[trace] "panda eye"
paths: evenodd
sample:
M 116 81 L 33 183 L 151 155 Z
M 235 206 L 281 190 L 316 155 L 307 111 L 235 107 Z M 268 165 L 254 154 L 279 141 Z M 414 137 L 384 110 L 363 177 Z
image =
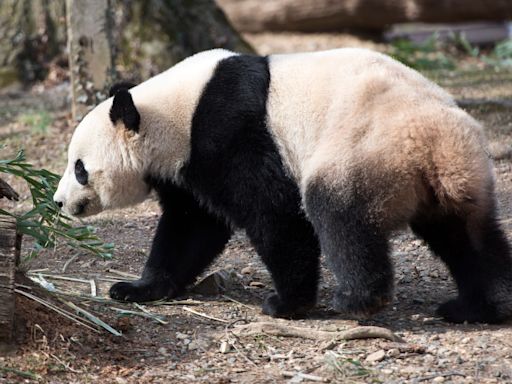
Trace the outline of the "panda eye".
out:
M 80 184 L 85 185 L 87 184 L 88 180 L 88 173 L 85 169 L 83 162 L 79 159 L 78 159 L 75 164 L 75 175 L 76 179 Z

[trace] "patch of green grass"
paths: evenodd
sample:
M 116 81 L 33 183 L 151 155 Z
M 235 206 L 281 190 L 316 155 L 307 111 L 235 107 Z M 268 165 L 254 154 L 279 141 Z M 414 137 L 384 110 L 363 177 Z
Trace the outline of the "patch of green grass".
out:
M 508 39 L 496 44 L 493 50 L 489 56 L 484 56 L 483 59 L 487 64 L 496 67 L 503 67 L 512 68 L 512 39 Z
M 337 380 L 346 383 L 361 382 L 361 380 L 366 383 L 381 383 L 374 371 L 363 366 L 363 364 L 358 360 L 343 356 L 330 350 L 325 356 L 325 363 L 332 371 Z
M 0 366 L 0 372 L 9 373 L 17 376 L 21 378 L 37 381 L 41 380 L 41 376 L 29 371 L 24 371 L 14 368 L 10 367 Z
M 47 134 L 48 128 L 52 122 L 52 118 L 51 114 L 47 111 L 43 110 L 37 111 L 32 111 L 19 115 L 17 119 L 19 122 L 30 128 L 31 132 L 35 134 Z
M 422 71 L 428 71 L 451 70 L 460 69 L 460 62 L 468 58 L 472 58 L 471 62 L 481 64 L 477 66 L 480 71 L 484 67 L 499 69 L 512 67 L 512 39 L 505 40 L 496 44 L 492 50 L 484 52 L 477 47 L 472 45 L 463 34 L 454 34 L 445 42 L 440 41 L 437 35 L 433 34 L 429 39 L 422 43 L 416 43 L 406 39 L 399 39 L 392 42 L 388 53 L 394 58 L 412 68 Z
M 444 53 L 441 48 L 436 35 L 432 35 L 429 39 L 422 43 L 417 43 L 404 39 L 398 39 L 391 44 L 391 48 L 389 54 L 397 60 L 412 68 L 422 71 L 430 70 L 453 69 L 455 68 L 455 60 Z

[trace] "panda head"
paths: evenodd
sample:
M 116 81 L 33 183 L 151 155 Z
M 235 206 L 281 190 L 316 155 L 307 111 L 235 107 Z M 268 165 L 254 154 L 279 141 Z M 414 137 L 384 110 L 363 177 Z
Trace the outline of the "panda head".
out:
M 142 136 L 139 132 L 141 118 L 127 86 L 115 85 L 111 90 L 111 97 L 90 111 L 76 128 L 69 146 L 67 167 L 61 179 L 54 197 L 55 202 L 68 214 L 81 217 L 92 215 L 107 209 L 118 208 L 137 203 L 145 199 L 150 190 L 144 179 L 144 168 L 142 152 Z

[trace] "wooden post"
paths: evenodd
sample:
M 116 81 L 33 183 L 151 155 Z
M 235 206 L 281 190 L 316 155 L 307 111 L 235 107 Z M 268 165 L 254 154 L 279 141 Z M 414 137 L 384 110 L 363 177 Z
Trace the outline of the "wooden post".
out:
M 74 120 L 80 120 L 88 111 L 92 107 L 104 99 L 108 94 L 108 88 L 111 84 L 114 68 L 113 53 L 111 41 L 111 29 L 110 0 L 66 0 L 69 58 L 72 94 L 72 112 Z
M 0 217 L 0 350 L 9 349 L 14 342 L 14 332 L 15 326 L 14 322 L 15 304 L 15 279 L 16 265 L 18 264 L 21 244 L 21 235 L 17 234 L 16 225 L 16 219 L 9 217 Z

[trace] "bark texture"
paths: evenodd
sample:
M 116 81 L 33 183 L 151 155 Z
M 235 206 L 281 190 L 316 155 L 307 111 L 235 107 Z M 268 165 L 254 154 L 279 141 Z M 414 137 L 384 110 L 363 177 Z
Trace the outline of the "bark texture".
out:
M 21 82 L 25 83 L 44 78 L 47 72 L 49 62 L 64 50 L 66 40 L 64 0 L 0 0 L 0 88 L 15 82 Z
M 512 18 L 512 0 L 345 0 L 264 0 L 217 0 L 226 13 L 233 24 L 240 31 L 252 32 L 271 31 L 300 31 L 307 32 L 338 31 L 346 29 L 375 30 L 381 30 L 391 24 L 407 22 L 423 22 L 432 23 L 455 22 L 486 20 L 506 20 Z
M 68 35 L 68 44 L 72 98 L 72 115 L 78 121 L 88 112 L 89 108 L 104 99 L 114 74 L 114 63 L 112 51 L 112 39 L 110 33 L 112 29 L 110 1 L 66 0 L 66 4 Z
M 114 38 L 119 55 L 116 62 L 117 68 L 124 77 L 128 77 L 135 82 L 145 79 L 168 68 L 177 62 L 194 53 L 211 48 L 224 48 L 242 52 L 253 52 L 250 47 L 231 26 L 224 14 L 213 0 L 149 0 L 145 1 L 125 0 L 117 4 L 115 12 L 115 21 Z
M 0 350 L 7 349 L 11 346 L 14 341 L 14 335 L 15 325 L 14 321 L 15 305 L 15 271 L 19 256 L 21 240 L 21 236 L 16 233 L 16 219 L 9 217 L 0 217 Z
M 68 7 L 70 11 L 66 17 L 66 0 L 0 0 L 0 88 L 15 82 L 27 83 L 45 78 L 51 61 L 65 65 L 67 27 L 66 18 L 83 24 L 81 28 L 97 28 L 101 24 L 87 12 L 80 13 L 83 7 L 102 9 L 110 2 L 111 28 L 102 32 L 111 31 L 112 42 L 110 48 L 115 70 L 135 81 L 140 81 L 166 69 L 185 57 L 199 51 L 218 47 L 251 53 L 251 48 L 232 27 L 223 13 L 213 0 L 121 0 L 69 1 Z M 80 37 L 76 33 L 71 37 L 75 56 L 70 59 L 75 63 L 84 64 L 88 62 L 96 68 L 101 64 L 88 61 L 97 47 L 104 52 L 108 49 L 99 37 L 102 31 L 97 31 L 98 40 L 86 38 L 80 47 Z M 91 88 L 86 102 L 94 102 L 94 98 L 101 98 L 102 91 L 95 95 L 88 82 L 96 84 L 106 72 L 103 68 L 97 74 L 92 67 L 86 70 L 95 72 L 82 86 Z M 81 71 L 87 67 L 79 65 Z

